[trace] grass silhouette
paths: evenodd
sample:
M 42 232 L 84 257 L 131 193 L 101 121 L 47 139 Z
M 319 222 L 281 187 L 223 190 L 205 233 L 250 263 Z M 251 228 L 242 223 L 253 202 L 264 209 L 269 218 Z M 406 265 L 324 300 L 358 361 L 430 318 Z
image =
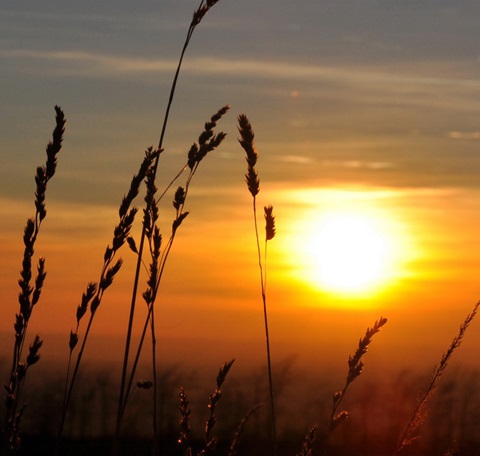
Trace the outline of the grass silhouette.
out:
M 222 107 L 208 119 L 197 139 L 186 153 L 185 163 L 162 191 L 157 189 L 157 172 L 163 152 L 164 139 L 183 61 L 194 31 L 218 0 L 201 0 L 191 20 L 173 79 L 157 148 L 149 147 L 120 204 L 118 221 L 113 230 L 113 235 L 103 254 L 103 261 L 98 280 L 87 284 L 75 313 L 74 329 L 70 331 L 64 385 L 57 437 L 56 453 L 65 454 L 62 447 L 65 425 L 71 413 L 71 405 L 93 323 L 106 291 L 112 286 L 124 262 L 118 255 L 126 244 L 137 257 L 136 262 L 120 378 L 114 438 L 111 445 L 113 454 L 124 454 L 122 434 L 126 410 L 136 389 L 151 390 L 153 406 L 151 417 L 151 454 L 161 454 L 158 445 L 160 434 L 158 421 L 162 367 L 158 366 L 156 340 L 156 307 L 164 272 L 179 230 L 189 214 L 186 205 L 193 180 L 202 161 L 221 146 L 227 134 L 216 131 L 218 124 L 229 111 L 229 106 Z M 19 309 L 14 318 L 13 350 L 10 369 L 5 386 L 5 412 L 0 450 L 3 456 L 22 453 L 22 421 L 27 410 L 21 401 L 27 374 L 40 359 L 43 341 L 39 335 L 35 336 L 26 351 L 28 325 L 34 309 L 39 302 L 46 277 L 46 259 L 38 257 L 37 272 L 33 271 L 32 263 L 42 222 L 47 215 L 45 201 L 47 184 L 56 172 L 57 156 L 61 149 L 66 120 L 63 111 L 56 105 L 56 122 L 52 140 L 47 147 L 47 161 L 36 173 L 35 216 L 27 221 L 23 235 L 24 249 L 19 284 Z M 267 451 L 275 456 L 280 453 L 277 421 L 274 372 L 271 350 L 267 303 L 267 246 L 277 233 L 272 206 L 264 206 L 265 236 L 262 250 L 258 225 L 257 200 L 260 189 L 260 182 L 256 167 L 258 154 L 255 148 L 253 128 L 245 114 L 238 115 L 239 142 L 246 154 L 247 167 L 246 178 L 247 187 L 253 199 L 254 232 L 257 250 L 265 333 L 269 406 L 267 425 L 271 438 Z M 216 432 L 224 384 L 233 364 L 233 360 L 225 363 L 219 370 L 214 391 L 208 398 L 202 445 L 193 444 L 191 436 L 192 413 L 186 390 L 180 389 L 179 400 L 178 453 L 186 455 L 240 454 L 239 442 L 246 427 L 261 405 L 253 403 L 223 447 Z M 347 390 L 363 371 L 365 355 L 374 337 L 388 321 L 382 317 L 369 328 L 348 360 L 348 371 L 343 389 L 334 393 L 331 414 L 325 423 L 315 423 L 307 430 L 303 442 L 298 442 L 298 455 L 334 454 L 330 443 L 331 435 L 350 415 L 340 408 Z M 428 407 L 452 356 L 460 346 L 466 331 L 477 313 L 479 302 L 460 327 L 459 333 L 448 348 L 399 439 L 393 455 L 406 454 L 419 434 L 428 414 Z M 139 361 L 148 335 L 151 341 L 151 379 L 135 381 Z M 165 195 L 183 178 L 182 185 L 176 186 L 171 211 L 171 224 L 166 231 L 158 222 Z M 137 316 L 137 301 L 140 297 L 145 301 L 147 311 L 142 324 L 137 346 L 133 347 L 134 323 Z M 133 202 L 143 191 L 144 197 L 140 237 L 136 240 L 131 232 L 140 212 Z M 145 291 L 139 292 L 145 278 Z M 319 434 L 322 424 L 326 430 Z

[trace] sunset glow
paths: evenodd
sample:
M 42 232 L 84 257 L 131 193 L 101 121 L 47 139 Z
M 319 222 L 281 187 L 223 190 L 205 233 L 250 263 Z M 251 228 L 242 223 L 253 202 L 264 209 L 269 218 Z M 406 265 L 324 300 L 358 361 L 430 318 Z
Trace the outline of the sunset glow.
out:
M 295 239 L 288 239 L 287 244 L 293 243 L 299 256 L 294 273 L 309 287 L 332 294 L 346 296 L 370 296 L 390 286 L 407 274 L 413 272 L 406 270 L 408 262 L 419 255 L 405 223 L 400 221 L 398 214 L 388 211 L 384 203 L 386 198 L 392 198 L 392 194 L 379 191 L 359 191 L 355 192 L 335 190 L 327 191 L 305 191 L 300 198 L 311 201 L 313 207 L 302 212 L 302 217 L 292 225 L 292 235 Z
M 310 279 L 318 281 L 318 286 L 335 292 L 348 293 L 365 292 L 385 282 L 388 278 L 388 272 L 393 266 L 393 243 L 381 229 L 372 220 L 357 214 L 349 213 L 328 213 L 318 221 L 318 230 L 307 241 L 310 245 L 309 253 L 314 267 Z

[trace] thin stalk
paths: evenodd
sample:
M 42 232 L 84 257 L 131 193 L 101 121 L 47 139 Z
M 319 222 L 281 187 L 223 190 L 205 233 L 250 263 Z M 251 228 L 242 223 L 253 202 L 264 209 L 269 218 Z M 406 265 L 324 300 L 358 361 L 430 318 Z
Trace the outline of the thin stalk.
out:
M 146 319 L 143 327 L 133 363 L 128 381 L 125 387 L 124 393 L 127 399 L 132 388 L 135 376 L 146 335 L 147 330 L 149 325 L 154 316 L 154 312 L 153 305 L 149 305 Z M 166 246 L 161 255 L 157 282 L 155 288 L 153 297 L 151 302 L 155 302 L 157 297 L 163 275 L 170 252 L 172 248 L 176 233 L 176 230 L 174 230 L 168 241 Z M 187 197 L 191 181 L 198 167 L 198 163 L 197 163 L 190 172 L 185 185 L 185 201 Z M 121 419 L 125 411 L 127 401 L 125 400 L 122 405 L 121 414 Z M 183 211 L 185 204 L 184 202 L 177 211 L 176 218 Z M 180 173 L 178 173 L 175 179 L 186 169 L 187 165 L 185 165 Z M 165 193 L 164 191 L 159 199 L 161 199 Z M 172 185 L 173 181 L 169 184 L 169 188 Z M 154 374 L 156 377 L 156 372 Z
M 256 202 L 256 196 L 253 196 L 253 209 L 255 234 L 257 249 L 259 270 L 260 274 L 264 321 L 266 346 L 269 392 L 271 415 L 271 428 L 273 443 L 273 454 L 276 456 L 277 454 L 276 420 L 274 399 L 273 386 L 273 380 L 271 362 L 271 356 L 269 332 L 267 307 L 266 292 L 266 271 L 264 272 L 261 257 L 261 253 L 258 229 Z
M 25 362 L 21 361 L 30 319 L 34 308 L 39 301 L 46 275 L 44 258 L 39 258 L 37 273 L 35 279 L 32 269 L 32 259 L 34 255 L 35 246 L 42 222 L 47 215 L 45 204 L 46 193 L 48 183 L 55 173 L 57 165 L 57 155 L 61 151 L 66 120 L 63 112 L 59 106 L 55 106 L 56 115 L 55 119 L 56 124 L 52 134 L 52 140 L 47 144 L 46 151 L 47 158 L 44 166 L 37 167 L 37 171 L 35 177 L 36 187 L 34 204 L 36 209 L 34 217 L 27 220 L 24 231 L 23 238 L 24 249 L 19 284 L 21 290 L 18 296 L 19 308 L 14 326 L 15 338 L 12 353 L 12 362 L 9 381 L 5 387 L 7 394 L 5 400 L 6 409 L 2 443 L 0 453 L 5 454 L 18 451 L 21 443 L 19 428 L 24 406 L 17 412 L 20 398 L 22 394 L 27 373 L 29 367 L 37 362 L 39 358 L 38 351 L 43 343 L 38 335 L 30 347 L 30 353 Z
M 114 444 L 114 454 L 116 454 L 116 449 L 124 407 L 128 396 L 125 392 L 125 383 L 128 364 L 128 357 L 130 349 L 136 300 L 139 284 L 139 279 L 142 262 L 142 256 L 145 240 L 145 232 L 146 230 L 145 225 L 143 225 L 139 248 L 135 273 L 135 277 L 133 285 L 132 296 L 128 326 L 126 340 L 124 357 L 122 369 L 122 374 L 118 410 L 117 417 L 116 430 Z
M 434 373 L 426 390 L 418 402 L 408 423 L 399 438 L 395 451 L 392 455 L 396 456 L 402 453 L 418 436 L 419 429 L 424 422 L 428 415 L 428 406 L 440 380 L 446 369 L 450 360 L 454 353 L 460 346 L 464 336 L 470 324 L 475 317 L 480 306 L 480 300 L 475 304 L 471 313 L 467 315 L 464 321 L 460 326 L 458 334 L 454 338 L 449 347 L 442 357 L 439 365 L 435 368 Z
M 90 316 L 82 343 L 80 350 L 78 354 L 71 380 L 70 381 L 70 386 L 67 393 L 65 395 L 65 401 L 63 407 L 61 421 L 58 436 L 58 442 L 60 442 L 61 436 L 62 438 L 67 413 L 73 390 L 74 385 L 78 374 L 79 368 L 83 355 L 86 346 L 86 342 L 88 338 L 94 317 L 94 312 Z
M 10 373 L 10 379 L 16 373 L 18 365 L 20 362 L 22 356 L 24 344 L 28 330 L 29 320 L 30 322 L 30 317 L 25 320 L 22 330 L 21 337 L 17 340 L 16 338 L 15 340 L 12 359 L 12 365 Z M 30 246 L 25 245 L 24 254 L 24 259 L 28 254 L 30 267 L 31 269 L 31 259 L 33 255 L 33 249 L 35 245 L 39 232 L 42 220 L 40 218 L 38 210 L 36 211 L 34 222 L 34 231 L 29 242 Z M 33 305 L 30 310 L 33 311 Z
M 124 393 L 127 398 L 132 388 L 135 376 L 136 370 L 137 369 L 146 335 L 150 322 L 151 317 L 153 312 L 153 307 L 151 304 L 148 309 L 147 315 L 142 331 L 141 335 L 132 366 L 128 382 L 125 387 Z M 167 252 L 164 256 L 161 262 L 161 267 L 159 271 L 159 277 L 157 281 L 157 286 L 155 292 L 154 290 L 155 295 L 153 301 L 155 301 L 156 297 L 158 291 L 168 255 L 171 249 L 173 241 L 173 235 L 169 240 L 167 248 Z M 121 415 L 122 419 L 127 403 L 126 399 L 122 404 Z
M 150 322 L 151 320 L 151 327 L 152 349 L 152 363 L 153 387 L 153 428 L 154 438 L 152 451 L 154 456 L 158 455 L 158 434 L 157 411 L 157 398 L 158 394 L 157 387 L 157 371 L 156 348 L 155 321 L 154 305 L 151 305 L 152 311 Z
M 116 444 L 120 431 L 121 422 L 126 404 L 126 399 L 128 395 L 128 390 L 126 391 L 126 381 L 133 327 L 137 295 L 140 278 L 140 274 L 146 235 L 146 226 L 142 224 L 142 229 L 135 273 L 127 331 L 124 354 L 118 409 L 114 447 Z M 157 149 L 162 150 L 170 113 L 183 60 L 195 27 L 192 23 L 188 30 L 173 80 L 165 113 Z M 157 173 L 159 161 L 159 155 L 155 161 L 153 167 L 154 180 Z M 202 0 L 200 6 L 204 5 Z M 149 208 L 147 205 L 146 209 L 148 212 Z M 150 314 L 147 318 L 150 318 Z
M 147 228 L 144 222 L 142 226 L 141 239 L 137 255 L 137 265 L 134 280 L 129 318 L 128 322 L 121 381 L 118 405 L 117 421 L 114 442 L 114 454 L 116 454 L 117 443 L 120 431 L 121 423 L 126 406 L 128 395 L 137 361 L 135 361 L 135 367 L 132 371 L 132 375 L 127 387 L 127 374 L 131 344 L 138 287 L 140 276 L 140 264 L 142 261 L 145 243 L 146 231 Z M 165 113 L 158 145 L 158 149 L 162 151 L 165 134 L 170 116 L 170 111 L 175 94 L 178 80 L 185 54 L 196 26 L 200 23 L 202 19 L 212 6 L 216 4 L 219 0 L 201 0 L 199 5 L 193 16 L 187 34 L 180 56 L 173 80 Z M 153 181 L 155 181 L 159 162 L 159 157 L 157 156 L 152 168 Z M 149 309 L 144 331 L 145 332 L 153 310 Z M 145 212 L 149 211 L 152 203 L 147 201 Z M 169 185 L 170 186 L 179 176 L 183 172 L 184 168 L 173 180 Z M 138 349 L 143 345 L 144 334 L 142 334 L 142 339 Z M 220 141 L 224 138 L 224 134 Z M 155 349 L 155 345 L 151 348 Z
M 167 261 L 173 245 L 178 227 L 172 228 L 172 233 L 165 248 L 162 253 L 160 259 L 160 265 L 157 282 L 153 294 L 152 303 L 148 307 L 148 311 L 134 359 L 128 380 L 125 377 L 124 393 L 124 397 L 128 398 L 133 385 L 135 376 L 146 335 L 147 330 L 153 314 L 153 304 L 156 300 Z M 192 180 L 198 168 L 200 161 L 196 161 L 192 167 L 186 180 L 183 203 L 177 208 L 176 215 L 176 220 L 180 219 L 182 214 L 187 215 L 184 212 L 185 202 L 187 198 Z M 120 421 L 122 420 L 126 408 L 127 402 L 125 398 L 119 411 Z M 188 162 L 169 184 L 169 188 L 173 183 L 183 172 L 188 166 Z M 157 200 L 158 201 L 165 195 L 165 190 Z

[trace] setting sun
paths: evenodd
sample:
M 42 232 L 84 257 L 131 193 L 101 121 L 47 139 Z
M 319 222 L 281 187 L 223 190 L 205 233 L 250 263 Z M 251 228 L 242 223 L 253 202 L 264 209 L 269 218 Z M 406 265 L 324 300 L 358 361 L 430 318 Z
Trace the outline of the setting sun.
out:
M 387 280 L 386 275 L 391 268 L 393 246 L 391 241 L 374 220 L 354 213 L 332 213 L 326 214 L 318 224 L 316 233 L 312 231 L 312 236 L 309 241 L 311 247 L 310 252 L 314 268 L 313 273 L 320 286 L 330 291 L 345 293 L 365 291 Z
M 313 202 L 313 207 L 303 213 L 291 227 L 292 233 L 297 233 L 296 240 L 291 239 L 300 258 L 293 273 L 310 287 L 332 294 L 354 297 L 363 297 L 370 296 L 384 289 L 406 274 L 405 268 L 406 262 L 412 259 L 414 252 L 405 225 L 398 220 L 398 216 L 390 211 L 383 203 L 394 196 L 384 192 L 364 191 L 355 192 L 330 190 L 326 191 L 302 193 L 301 198 Z M 286 242 L 291 246 L 290 240 Z

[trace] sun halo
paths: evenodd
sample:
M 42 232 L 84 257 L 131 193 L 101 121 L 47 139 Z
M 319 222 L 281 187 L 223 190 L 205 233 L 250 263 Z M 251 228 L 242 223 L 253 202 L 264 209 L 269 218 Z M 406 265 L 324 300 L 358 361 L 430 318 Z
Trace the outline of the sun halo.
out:
M 347 204 L 343 200 L 338 204 L 330 204 L 303 212 L 290 227 L 287 242 L 290 253 L 295 251 L 295 263 L 292 270 L 293 278 L 312 290 L 327 294 L 336 300 L 345 298 L 347 302 L 373 298 L 390 287 L 400 279 L 406 276 L 406 265 L 411 259 L 413 249 L 406 230 L 402 223 L 384 206 L 370 199 L 362 204 Z

